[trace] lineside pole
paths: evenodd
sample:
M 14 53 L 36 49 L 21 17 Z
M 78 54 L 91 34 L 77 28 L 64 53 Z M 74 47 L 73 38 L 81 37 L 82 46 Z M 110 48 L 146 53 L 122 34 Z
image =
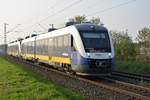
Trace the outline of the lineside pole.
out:
M 9 24 L 5 23 L 4 24 L 4 39 L 5 51 L 5 55 L 7 51 L 7 25 Z

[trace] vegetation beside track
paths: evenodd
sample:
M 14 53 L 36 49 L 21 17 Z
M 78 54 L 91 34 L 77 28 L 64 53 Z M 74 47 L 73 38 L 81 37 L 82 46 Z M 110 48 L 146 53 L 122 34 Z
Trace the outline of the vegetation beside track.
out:
M 81 96 L 71 91 L 60 86 L 55 85 L 46 80 L 47 79 L 43 77 L 33 73 L 31 71 L 24 68 L 20 65 L 17 65 L 16 63 L 8 61 L 2 58 L 0 58 L 0 100 L 35 100 L 39 99 L 44 100 L 51 100 L 55 99 L 60 100 L 80 100 L 84 98 Z
M 115 67 L 116 65 L 116 70 L 121 71 L 134 73 L 141 74 L 150 75 L 150 63 L 145 63 L 143 62 L 130 60 L 126 61 L 122 61 L 116 60 L 115 64 L 116 62 Z

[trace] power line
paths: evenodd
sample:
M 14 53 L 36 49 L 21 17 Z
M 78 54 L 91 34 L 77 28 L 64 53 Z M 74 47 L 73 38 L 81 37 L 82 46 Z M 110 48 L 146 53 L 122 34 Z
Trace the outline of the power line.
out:
M 9 33 L 13 31 L 21 25 L 22 24 L 17 24 L 17 25 L 7 32 L 5 33 Z
M 123 6 L 124 6 L 133 2 L 138 1 L 136 0 L 129 0 L 131 1 L 124 2 L 117 5 L 115 5 L 111 7 L 98 11 L 87 15 L 85 16 L 88 17 L 95 15 L 99 13 L 105 12 L 110 10 L 113 9 Z
M 47 17 L 40 21 L 39 22 L 39 23 L 48 19 L 49 19 L 49 18 L 61 13 L 67 9 L 68 9 L 74 6 L 82 1 L 83 0 L 78 0 L 74 2 L 62 9 L 52 15 L 47 16 Z
M 84 0 L 78 0 L 74 2 L 69 5 L 58 11 L 53 14 L 46 17 L 32 25 L 28 27 L 24 28 L 25 29 L 31 28 L 32 27 L 36 25 L 40 25 L 38 24 L 44 21 L 57 15 L 58 14 L 59 14 L 72 7 L 76 5 L 82 1 Z M 122 3 L 119 4 L 105 9 L 98 11 L 95 12 L 87 15 L 87 17 L 89 17 L 95 15 L 99 13 L 102 13 L 116 8 L 129 4 L 138 0 L 132 0 Z
M 28 29 L 30 27 L 30 28 L 36 25 L 37 25 L 42 22 L 48 19 L 49 19 L 49 18 L 61 13 L 66 10 L 74 6 L 82 1 L 83 0 L 78 0 L 74 2 L 67 6 L 55 13 L 46 17 L 32 25 L 26 28 L 24 29 Z
M 44 25 L 39 24 L 38 25 L 45 31 L 48 29 L 43 26 Z
M 92 13 L 86 16 L 88 16 L 89 17 L 95 15 L 99 13 L 101 13 L 114 9 L 122 6 L 127 5 L 133 2 L 138 1 L 136 0 L 132 0 L 122 3 L 119 4 L 105 9 Z
M 99 4 L 99 0 L 98 1 L 97 3 L 95 0 L 92 6 L 91 4 L 81 10 L 85 11 L 84 12 L 87 10 L 89 11 L 88 7 L 89 8 L 91 8 L 92 9 L 97 7 L 97 4 Z M 101 5 L 103 3 L 102 0 L 101 1 Z M 104 0 L 104 1 L 105 1 L 106 0 Z M 92 2 L 93 2 L 93 1 L 92 0 Z
M 57 1 L 49 8 L 47 9 L 50 10 L 50 8 L 53 8 L 57 6 L 63 2 L 58 1 L 60 2 L 58 2 Z M 23 30 L 30 28 L 28 27 L 33 27 L 34 25 L 38 25 L 38 23 L 34 24 L 32 24 L 22 29 Z M 29 21 L 28 21 L 22 24 L 28 24 L 31 19 L 32 20 L 34 19 L 32 18 L 30 19 L 29 20 Z

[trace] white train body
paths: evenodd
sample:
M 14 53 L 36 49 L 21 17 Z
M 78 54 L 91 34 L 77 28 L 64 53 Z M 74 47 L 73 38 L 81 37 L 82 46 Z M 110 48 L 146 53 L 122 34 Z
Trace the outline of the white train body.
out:
M 6 46 L 8 46 L 7 51 L 8 56 L 9 55 L 16 56 L 20 56 L 21 54 L 21 47 L 19 46 L 21 46 L 19 41 L 14 42 L 10 43 Z
M 43 34 L 23 40 L 21 43 L 20 51 L 23 58 L 28 59 L 34 60 L 52 65 L 57 67 L 61 67 L 65 69 L 73 71 L 81 75 L 99 75 L 111 73 L 111 72 L 114 68 L 113 69 L 114 59 L 114 50 L 111 37 L 108 32 L 106 28 L 92 24 L 77 24 L 79 25 L 74 25 Z M 8 49 L 10 46 L 12 45 L 8 45 Z

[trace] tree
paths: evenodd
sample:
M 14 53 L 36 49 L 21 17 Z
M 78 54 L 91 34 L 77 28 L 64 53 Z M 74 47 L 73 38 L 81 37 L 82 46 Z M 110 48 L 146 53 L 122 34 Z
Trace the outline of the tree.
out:
M 101 23 L 100 18 L 98 17 L 92 17 L 92 19 L 88 20 L 85 15 L 78 15 L 74 17 L 69 19 L 69 22 L 78 23 L 83 23 L 87 22 L 95 24 L 97 24 L 97 25 Z
M 144 57 L 146 62 L 148 63 L 150 60 L 149 61 L 150 57 L 148 54 L 150 51 L 150 28 L 144 27 L 143 29 L 139 30 L 137 38 L 138 42 L 139 42 L 140 48 L 142 52 L 143 53 L 144 53 L 143 57 Z
M 80 16 L 82 15 L 78 15 L 73 18 L 70 18 L 69 21 L 71 22 L 82 23 L 87 21 L 87 20 L 85 15 Z
M 99 17 L 92 17 L 92 19 L 90 21 L 91 23 L 99 25 L 97 24 L 101 24 L 99 23 L 101 22 Z
M 128 35 L 128 31 L 122 32 L 111 31 L 110 33 L 111 33 L 113 41 L 115 52 L 117 58 L 121 60 L 128 60 L 130 58 L 135 58 L 136 54 L 136 50 L 135 45 L 132 40 L 130 36 Z
M 142 48 L 143 48 L 145 54 L 149 53 L 148 52 L 147 49 L 150 48 L 150 29 L 146 27 L 142 28 L 144 29 L 139 30 L 138 34 L 137 39 L 141 47 Z

